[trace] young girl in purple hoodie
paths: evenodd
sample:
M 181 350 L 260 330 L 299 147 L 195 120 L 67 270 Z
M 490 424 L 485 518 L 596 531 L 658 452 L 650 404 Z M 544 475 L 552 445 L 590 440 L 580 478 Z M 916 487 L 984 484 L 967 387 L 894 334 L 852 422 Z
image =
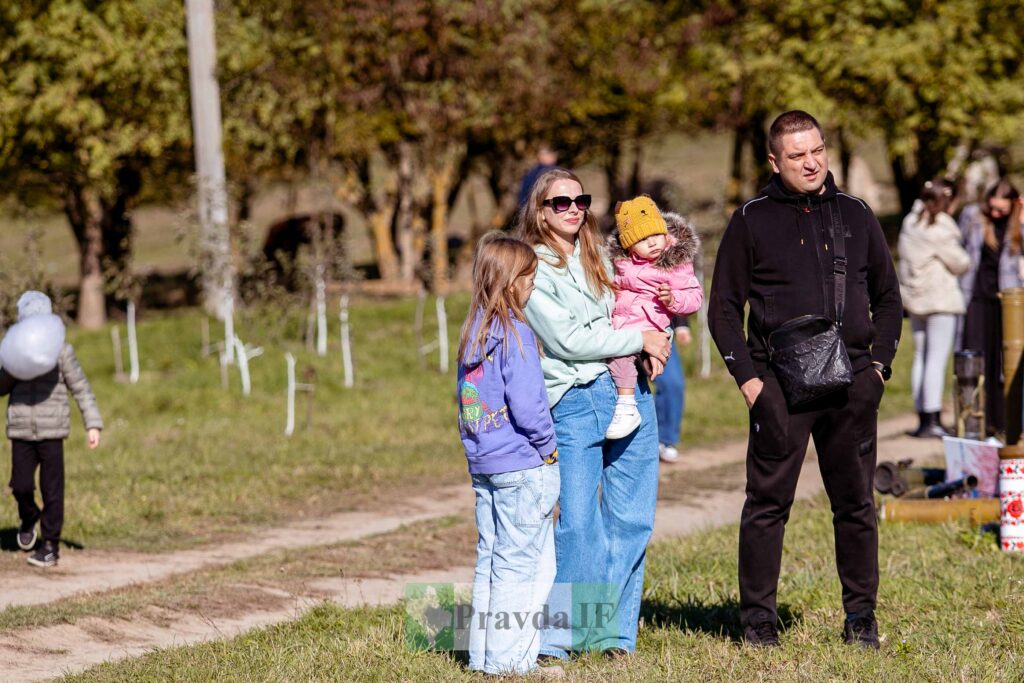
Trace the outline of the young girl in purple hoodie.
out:
M 469 314 L 462 330 L 458 356 L 459 427 L 476 496 L 477 557 L 470 622 L 461 626 L 469 628 L 469 668 L 493 674 L 525 674 L 536 670 L 544 605 L 555 579 L 553 513 L 560 487 L 555 435 L 547 398 L 537 342 L 522 313 L 534 287 L 537 258 L 532 248 L 519 240 L 497 232 L 482 238 L 474 262 L 474 289 Z

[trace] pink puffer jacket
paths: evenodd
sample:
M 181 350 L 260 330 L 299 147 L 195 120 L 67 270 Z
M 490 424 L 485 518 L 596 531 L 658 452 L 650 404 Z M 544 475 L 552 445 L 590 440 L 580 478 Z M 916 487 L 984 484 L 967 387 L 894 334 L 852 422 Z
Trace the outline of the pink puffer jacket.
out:
M 701 242 L 692 226 L 678 214 L 664 213 L 669 232 L 669 247 L 654 261 L 646 261 L 633 256 L 619 246 L 617 231 L 609 237 L 608 248 L 615 270 L 616 298 L 612 316 L 615 329 L 636 328 L 647 330 L 664 330 L 668 328 L 673 315 L 689 315 L 699 310 L 703 299 L 702 287 L 694 274 L 693 262 L 699 252 Z M 658 286 L 665 283 L 670 286 L 675 300 L 672 308 L 666 307 L 658 298 Z

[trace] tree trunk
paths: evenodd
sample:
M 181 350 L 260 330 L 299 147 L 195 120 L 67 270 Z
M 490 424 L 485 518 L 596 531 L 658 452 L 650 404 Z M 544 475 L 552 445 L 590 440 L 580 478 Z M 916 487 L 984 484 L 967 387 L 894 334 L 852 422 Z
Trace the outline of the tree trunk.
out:
M 139 291 L 131 270 L 131 258 L 133 247 L 133 225 L 130 211 L 134 200 L 140 194 L 142 178 L 138 170 L 126 165 L 117 172 L 117 194 L 112 201 L 101 201 L 102 217 L 102 253 L 101 264 L 107 283 L 111 285 L 110 298 L 124 301 L 137 299 Z
M 633 160 L 629 183 L 629 194 L 631 198 L 639 195 L 642 187 L 642 142 L 640 134 L 636 134 L 633 140 Z
M 507 168 L 515 165 L 516 159 L 491 157 L 488 161 L 487 186 L 491 193 L 494 206 L 490 219 L 485 222 L 479 218 L 474 194 L 470 191 L 467 197 L 470 210 L 471 221 L 470 232 L 467 240 L 460 249 L 455 276 L 456 280 L 466 283 L 471 281 L 473 264 L 476 248 L 480 238 L 489 230 L 504 230 L 510 228 L 509 224 L 516 218 L 517 198 L 515 189 L 502 181 L 512 177 Z
M 890 155 L 890 161 L 893 174 L 894 183 L 898 193 L 902 214 L 906 215 L 911 211 L 913 204 L 918 192 L 918 179 L 915 174 L 911 174 L 906 171 L 904 161 L 900 155 Z
M 445 294 L 447 288 L 449 260 L 447 237 L 448 209 L 448 199 L 449 189 L 452 183 L 453 168 L 449 161 L 444 161 L 432 169 L 431 174 L 432 197 L 431 234 L 431 286 L 434 293 L 440 296 Z
M 106 309 L 104 291 L 104 277 L 102 267 L 103 243 L 103 213 L 98 195 L 92 188 L 75 188 L 69 188 L 65 196 L 64 209 L 79 247 L 80 257 L 80 274 L 77 319 L 78 324 L 84 329 L 95 329 L 102 326 L 106 321 Z
M 413 170 L 412 147 L 408 142 L 400 142 L 398 146 L 397 195 L 397 204 L 394 218 L 395 236 L 400 258 L 400 278 L 405 284 L 413 282 L 418 261 L 416 257 L 415 234 L 413 210 Z
M 391 228 L 393 217 L 393 206 L 384 203 L 368 217 L 373 242 L 375 257 L 380 278 L 389 281 L 397 280 L 400 273 L 398 259 L 392 235 Z
M 745 197 L 743 159 L 743 151 L 747 141 L 747 130 L 745 124 L 741 124 L 734 127 L 732 150 L 730 163 L 731 167 L 726 193 L 727 208 L 731 209 L 739 205 Z
M 252 178 L 247 178 L 240 182 L 239 193 L 236 202 L 236 222 L 241 223 L 248 222 L 252 216 L 252 203 L 255 198 L 256 184 Z
M 361 189 L 357 192 L 347 191 L 345 181 L 337 183 L 335 189 L 335 195 L 357 206 L 361 212 L 369 226 L 379 278 L 388 281 L 396 281 L 399 274 L 399 264 L 391 229 L 393 218 L 394 207 L 390 201 L 379 202 L 373 193 L 373 186 L 371 174 L 371 161 L 368 155 L 355 160 L 354 174 L 358 180 L 358 184 Z
M 619 180 L 619 167 L 621 163 L 621 145 L 616 141 L 609 144 L 605 157 L 604 170 L 606 181 L 609 200 L 608 208 L 606 214 L 606 220 L 614 225 L 614 213 L 617 202 L 622 200 L 623 188 Z
M 768 158 L 768 139 L 766 127 L 767 115 L 763 112 L 756 112 L 750 116 L 749 125 L 749 136 L 754 164 L 754 168 L 756 185 L 755 192 L 760 190 L 771 179 L 772 171 Z
M 843 186 L 849 191 L 851 182 L 850 177 L 850 171 L 852 160 L 852 150 L 848 142 L 847 137 L 843 128 L 839 128 L 837 132 L 837 141 L 839 150 L 840 168 Z

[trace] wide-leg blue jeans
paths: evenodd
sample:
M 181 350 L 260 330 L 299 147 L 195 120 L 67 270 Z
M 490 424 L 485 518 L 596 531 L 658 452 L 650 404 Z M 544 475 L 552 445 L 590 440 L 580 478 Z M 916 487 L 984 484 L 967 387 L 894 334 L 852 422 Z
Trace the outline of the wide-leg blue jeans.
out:
M 572 613 L 572 629 L 547 628 L 543 633 L 540 653 L 565 658 L 571 650 L 635 649 L 647 545 L 653 529 L 659 467 L 657 425 L 652 393 L 644 380 L 637 385 L 636 399 L 643 423 L 636 432 L 620 440 L 605 441 L 604 436 L 616 403 L 616 390 L 608 373 L 590 383 L 570 389 L 552 410 L 558 442 L 561 481 L 559 517 L 555 529 L 557 575 L 549 605 L 550 613 Z

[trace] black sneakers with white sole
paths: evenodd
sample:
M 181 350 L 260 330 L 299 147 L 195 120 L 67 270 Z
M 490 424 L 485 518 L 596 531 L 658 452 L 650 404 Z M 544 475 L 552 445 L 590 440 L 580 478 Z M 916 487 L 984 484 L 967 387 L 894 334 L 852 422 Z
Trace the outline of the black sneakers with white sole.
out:
M 34 549 L 38 538 L 35 524 L 32 524 L 32 526 L 26 530 L 24 526 L 18 531 L 16 540 L 19 548 L 22 550 L 27 551 Z
M 28 563 L 34 566 L 46 568 L 58 565 L 59 553 L 57 545 L 51 541 L 44 541 L 42 545 L 33 553 L 27 559 Z

